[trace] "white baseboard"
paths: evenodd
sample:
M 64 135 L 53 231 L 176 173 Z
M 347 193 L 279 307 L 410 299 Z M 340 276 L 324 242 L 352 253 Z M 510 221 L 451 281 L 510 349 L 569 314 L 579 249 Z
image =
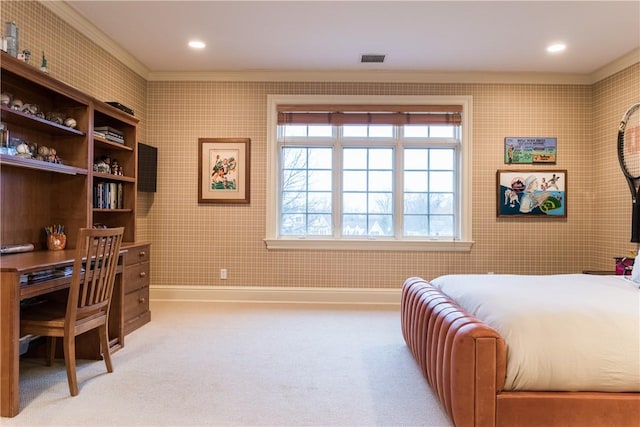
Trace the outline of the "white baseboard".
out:
M 326 288 L 252 287 L 177 286 L 173 287 L 150 287 L 150 300 L 165 301 L 238 302 L 299 303 L 361 304 L 400 305 L 401 289 L 391 288 L 374 289 L 354 288 Z

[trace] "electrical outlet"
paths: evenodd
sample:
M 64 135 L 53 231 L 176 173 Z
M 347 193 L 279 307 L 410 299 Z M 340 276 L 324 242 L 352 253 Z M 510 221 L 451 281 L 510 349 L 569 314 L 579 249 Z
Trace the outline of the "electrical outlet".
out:
M 220 270 L 220 279 L 225 280 L 227 279 L 227 269 L 223 268 L 221 269 Z

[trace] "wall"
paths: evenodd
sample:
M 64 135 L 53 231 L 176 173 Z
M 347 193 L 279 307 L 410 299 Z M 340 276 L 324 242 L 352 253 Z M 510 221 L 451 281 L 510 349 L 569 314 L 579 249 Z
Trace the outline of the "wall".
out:
M 398 287 L 407 276 L 420 275 L 428 278 L 451 272 L 555 273 L 580 271 L 586 267 L 587 239 L 592 214 L 586 209 L 590 195 L 582 190 L 589 178 L 592 150 L 585 149 L 585 141 L 591 141 L 591 88 L 587 86 L 455 84 L 292 83 L 182 82 L 149 82 L 149 138 L 159 145 L 161 178 L 150 221 L 156 230 L 172 230 L 155 236 L 154 260 L 161 259 L 161 279 L 155 281 L 157 285 L 208 285 Z M 473 238 L 476 243 L 470 253 L 347 251 L 267 251 L 263 243 L 265 203 L 266 98 L 268 94 L 472 95 L 474 112 L 473 144 Z M 557 136 L 559 143 L 557 168 L 568 169 L 568 218 L 559 220 L 496 218 L 495 173 L 503 167 L 504 136 Z M 206 206 L 197 204 L 197 142 L 199 137 L 249 137 L 252 141 L 251 202 L 249 206 Z M 216 277 L 220 267 L 229 269 L 229 280 L 223 282 Z
M 593 213 L 591 226 L 589 228 L 590 237 L 587 243 L 592 250 L 589 254 L 589 261 L 591 265 L 603 266 L 603 262 L 609 263 L 612 256 L 625 256 L 629 254 L 623 249 L 635 247 L 629 242 L 631 231 L 631 198 L 627 183 L 618 163 L 617 150 L 617 129 L 623 114 L 632 105 L 640 101 L 640 64 L 635 65 L 593 85 L 593 121 L 591 130 L 593 142 L 592 165 L 585 187 L 594 194 L 587 208 Z
M 133 108 L 141 121 L 141 141 L 159 147 L 158 193 L 152 195 L 139 193 L 138 239 L 153 242 L 152 285 L 156 287 L 183 286 L 245 286 L 398 288 L 407 276 L 418 275 L 428 278 L 447 273 L 569 273 L 589 269 L 612 269 L 612 257 L 635 246 L 628 243 L 631 199 L 615 155 L 615 138 L 620 117 L 639 92 L 640 64 L 592 85 L 357 83 L 249 82 L 147 82 L 35 2 L 2 2 L 2 21 L 15 20 L 21 31 L 21 45 L 35 52 L 46 51 L 53 75 L 103 100 L 117 100 Z M 476 243 L 470 253 L 349 251 L 267 251 L 263 243 L 264 231 L 266 167 L 266 100 L 267 94 L 472 95 L 474 111 L 473 146 L 473 238 Z M 558 138 L 558 163 L 554 167 L 568 170 L 568 218 L 559 220 L 495 218 L 495 170 L 505 167 L 502 155 L 504 136 L 554 136 Z M 197 144 L 200 137 L 251 137 L 251 205 L 197 205 Z M 221 281 L 218 277 L 219 268 L 228 268 L 229 280 Z

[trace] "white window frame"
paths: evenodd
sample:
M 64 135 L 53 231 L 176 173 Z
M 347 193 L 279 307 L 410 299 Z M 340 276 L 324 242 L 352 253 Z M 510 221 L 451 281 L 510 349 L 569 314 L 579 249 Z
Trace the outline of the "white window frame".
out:
M 285 249 L 357 250 L 440 251 L 470 251 L 473 245 L 472 236 L 472 187 L 471 183 L 472 169 L 472 96 L 376 96 L 362 95 L 358 96 L 344 95 L 267 95 L 267 166 L 265 232 L 264 242 L 269 250 Z M 365 236 L 360 239 L 315 238 L 311 236 L 277 236 L 278 209 L 280 201 L 279 186 L 280 164 L 277 134 L 278 118 L 277 107 L 282 104 L 297 105 L 345 104 L 372 105 L 462 105 L 462 142 L 457 167 L 460 172 L 457 189 L 458 199 L 456 216 L 460 221 L 460 239 L 399 239 L 379 238 Z

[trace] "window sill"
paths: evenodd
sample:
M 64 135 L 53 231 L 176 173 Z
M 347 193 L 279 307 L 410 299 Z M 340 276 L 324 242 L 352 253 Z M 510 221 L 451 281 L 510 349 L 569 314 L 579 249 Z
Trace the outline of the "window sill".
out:
M 405 251 L 429 251 L 452 252 L 470 252 L 474 243 L 473 241 L 433 240 L 407 240 L 403 241 L 393 240 L 363 239 L 345 239 L 341 240 L 333 239 L 263 239 L 268 250 L 364 250 Z

